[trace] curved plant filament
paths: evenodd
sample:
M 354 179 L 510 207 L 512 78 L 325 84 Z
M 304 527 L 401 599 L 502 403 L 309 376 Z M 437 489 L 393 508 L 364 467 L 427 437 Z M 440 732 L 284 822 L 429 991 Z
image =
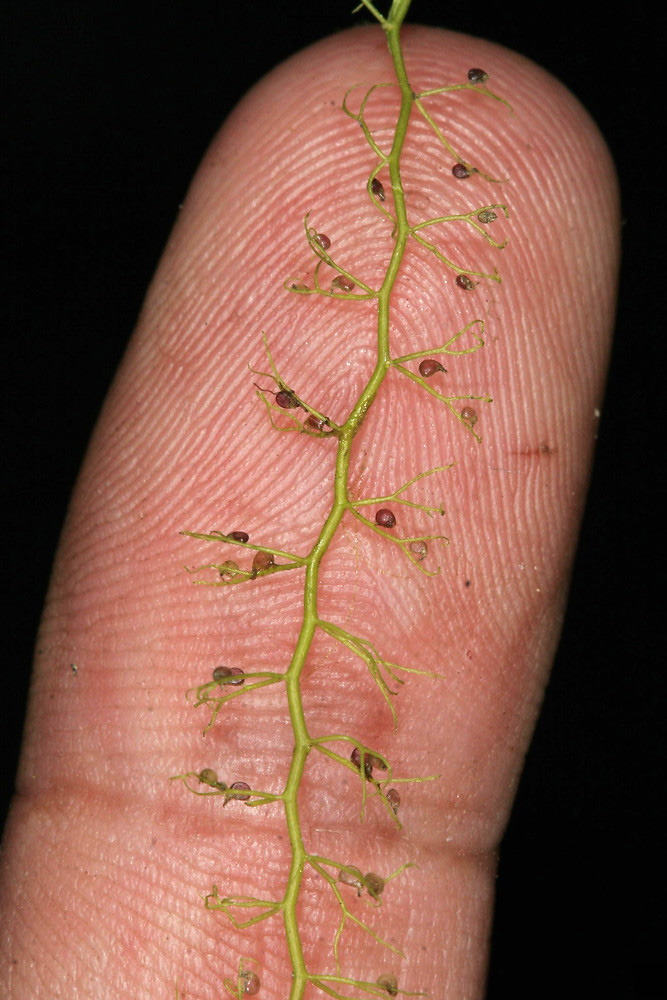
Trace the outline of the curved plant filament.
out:
M 285 686 L 293 743 L 290 767 L 279 791 L 256 790 L 243 779 L 227 787 L 210 767 L 173 776 L 196 796 L 219 796 L 228 810 L 267 807 L 283 811 L 290 844 L 289 870 L 281 899 L 223 894 L 215 887 L 204 897 L 207 910 L 222 912 L 237 930 L 249 930 L 262 921 L 277 918 L 283 921 L 290 966 L 289 1000 L 304 1000 L 309 983 L 327 996 L 348 1000 L 352 997 L 423 996 L 400 988 L 392 974 L 379 968 L 372 978 L 356 979 L 343 976 L 345 927 L 353 923 L 388 951 L 402 956 L 402 951 L 373 928 L 360 904 L 380 910 L 388 884 L 415 866 L 410 859 L 388 875 L 364 872 L 356 865 L 310 852 L 297 799 L 310 754 L 314 752 L 333 779 L 350 770 L 359 782 L 361 821 L 376 807 L 389 829 L 402 829 L 398 784 L 428 784 L 439 775 L 395 777 L 391 757 L 368 745 L 361 736 L 344 733 L 311 734 L 302 687 L 303 674 L 317 634 L 326 635 L 364 666 L 388 709 L 393 730 L 398 729 L 396 694 L 409 676 L 438 679 L 439 674 L 391 660 L 371 637 L 356 633 L 323 615 L 318 603 L 323 560 L 345 519 L 378 536 L 379 544 L 395 546 L 417 572 L 433 577 L 441 567 L 431 568 L 429 553 L 449 544 L 446 536 L 438 531 L 410 533 L 401 528 L 401 514 L 439 520 L 447 515 L 443 501 L 420 503 L 410 498 L 410 489 L 418 483 L 434 484 L 455 463 L 448 461 L 416 474 L 384 496 L 354 496 L 349 482 L 355 438 L 391 369 L 413 383 L 416 399 L 423 390 L 438 401 L 478 441 L 476 404 L 492 402 L 488 393 L 451 393 L 447 389 L 448 366 L 484 347 L 484 321 L 475 318 L 438 345 L 398 356 L 392 349 L 390 330 L 392 296 L 409 241 L 413 240 L 456 276 L 460 288 L 473 287 L 472 280 L 500 282 L 498 270 L 468 269 L 437 248 L 427 235 L 433 226 L 468 227 L 488 247 L 500 251 L 507 241 L 488 232 L 490 224 L 509 217 L 507 206 L 489 200 L 468 211 L 445 211 L 431 218 L 411 221 L 401 176 L 401 160 L 411 118 L 416 113 L 429 125 L 439 155 L 444 149 L 462 177 L 475 173 L 488 183 L 492 178 L 467 160 L 449 141 L 428 108 L 429 101 L 452 91 L 470 92 L 508 108 L 507 102 L 488 88 L 484 71 L 471 69 L 468 81 L 415 93 L 410 85 L 400 41 L 400 30 L 411 0 L 393 0 L 386 16 L 369 0 L 360 3 L 384 29 L 395 73 L 393 83 L 376 83 L 365 90 L 357 112 L 352 110 L 349 90 L 343 98 L 342 111 L 358 125 L 375 159 L 367 179 L 367 192 L 381 222 L 391 224 L 393 244 L 381 284 L 376 288 L 331 252 L 331 238 L 313 225 L 310 211 L 303 218 L 307 246 L 315 260 L 310 284 L 288 278 L 283 285 L 290 294 L 331 296 L 348 302 L 374 300 L 376 353 L 373 371 L 343 422 L 334 422 L 317 399 L 306 399 L 285 373 L 278 370 L 264 333 L 268 371 L 250 369 L 257 396 L 266 409 L 270 426 L 279 431 L 296 431 L 317 438 L 331 438 L 335 454 L 329 510 L 308 552 L 296 553 L 250 541 L 245 532 L 186 531 L 182 534 L 222 549 L 222 555 L 190 571 L 200 576 L 195 582 L 212 586 L 259 585 L 263 578 L 292 570 L 302 574 L 300 626 L 290 660 L 282 669 L 249 672 L 240 679 L 239 668 L 216 668 L 211 679 L 194 686 L 187 696 L 195 707 L 205 706 L 210 714 L 205 735 L 237 698 L 257 695 L 261 689 L 278 684 Z M 334 972 L 314 972 L 306 964 L 301 910 L 305 872 L 315 873 L 337 904 L 341 915 L 331 937 Z M 370 98 L 386 86 L 399 90 L 400 102 L 389 149 L 381 148 L 367 119 Z M 223 981 L 230 996 L 248 996 L 262 975 L 252 960 L 241 957 L 236 978 Z

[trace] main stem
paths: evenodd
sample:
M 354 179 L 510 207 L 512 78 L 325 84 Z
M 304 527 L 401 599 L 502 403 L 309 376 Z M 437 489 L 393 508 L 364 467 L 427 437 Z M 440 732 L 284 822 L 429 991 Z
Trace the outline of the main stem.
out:
M 401 106 L 395 130 L 393 145 L 387 161 L 394 200 L 396 224 L 393 250 L 384 280 L 378 294 L 377 335 L 377 361 L 372 376 L 354 406 L 339 435 L 334 480 L 334 502 L 321 532 L 307 559 L 304 592 L 303 622 L 286 678 L 287 695 L 294 738 L 294 750 L 283 798 L 292 855 L 291 866 L 282 908 L 293 977 L 289 1000 L 302 1000 L 308 980 L 297 916 L 297 906 L 307 855 L 302 835 L 298 805 L 298 793 L 306 761 L 312 745 L 304 713 L 300 680 L 319 620 L 317 604 L 317 593 L 321 562 L 349 506 L 348 481 L 352 442 L 374 400 L 391 364 L 389 341 L 390 298 L 400 267 L 409 235 L 409 230 L 400 173 L 400 159 L 413 106 L 414 96 L 407 77 L 400 42 L 400 28 L 412 0 L 394 0 L 386 19 L 369 5 L 385 31 L 401 95 Z

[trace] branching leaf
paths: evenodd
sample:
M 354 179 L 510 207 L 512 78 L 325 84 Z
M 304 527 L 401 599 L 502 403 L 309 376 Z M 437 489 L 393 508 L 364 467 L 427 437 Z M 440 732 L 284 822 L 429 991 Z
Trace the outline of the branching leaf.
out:
M 479 206 L 470 212 L 436 217 L 426 220 L 411 226 L 411 231 L 413 235 L 417 232 L 430 226 L 453 222 L 465 222 L 482 235 L 489 245 L 496 249 L 504 249 L 507 244 L 507 240 L 500 242 L 495 240 L 484 226 L 479 222 L 479 214 L 493 212 L 497 209 L 503 213 L 506 219 L 510 216 L 506 204 L 492 204 Z M 459 273 L 476 273 L 464 271 Z
M 377 297 L 377 292 L 356 275 L 339 264 L 327 250 L 323 248 L 317 240 L 318 234 L 317 230 L 309 226 L 310 213 L 306 213 L 304 225 L 309 246 L 317 256 L 318 260 L 313 272 L 313 286 L 309 287 L 303 283 L 294 279 L 286 279 L 282 286 L 287 290 L 302 295 L 310 295 L 315 294 L 354 301 L 371 299 Z M 350 291 L 336 287 L 335 278 L 327 288 L 322 285 L 320 279 L 320 271 L 323 264 L 331 268 L 339 278 L 346 279 L 354 286 Z
M 242 685 L 238 684 L 238 676 L 232 676 L 220 680 L 210 681 L 186 692 L 186 698 L 196 707 L 206 705 L 211 711 L 211 718 L 203 732 L 203 736 L 211 729 L 223 705 L 231 700 L 248 694 L 261 688 L 275 684 L 285 680 L 286 675 L 282 673 L 267 671 L 248 672 L 243 675 L 245 683 Z M 213 693 L 224 689 L 224 694 Z M 251 682 L 256 678 L 255 684 Z
M 362 920 L 354 915 L 348 908 L 338 887 L 337 881 L 330 875 L 325 866 L 334 867 L 338 872 L 345 871 L 350 871 L 351 867 L 331 860 L 313 855 L 308 855 L 306 861 L 329 885 L 341 909 L 341 918 L 334 937 L 333 952 L 337 972 L 340 976 L 340 969 L 339 946 L 341 937 L 347 922 L 349 920 L 371 935 L 378 943 L 401 957 L 405 957 L 401 950 L 384 939 Z M 409 866 L 405 865 L 402 870 Z M 401 873 L 396 871 L 395 875 Z
M 361 782 L 362 796 L 362 804 L 360 814 L 360 821 L 364 822 L 366 802 L 368 794 L 366 787 L 370 784 L 389 809 L 393 820 L 400 830 L 402 825 L 383 792 L 381 785 L 388 784 L 392 779 L 392 768 L 386 757 L 377 751 L 344 734 L 333 734 L 314 739 L 311 746 L 325 756 L 355 773 Z M 346 742 L 357 749 L 360 755 L 360 767 L 355 766 L 352 760 L 341 755 L 330 749 L 325 744 Z M 365 773 L 365 766 L 366 758 L 381 762 L 384 766 L 382 780 L 377 780 L 373 775 L 369 778 Z
M 283 906 L 282 902 L 265 900 L 249 896 L 234 896 L 220 897 L 217 886 L 212 886 L 212 892 L 205 897 L 205 905 L 207 909 L 223 911 L 236 929 L 243 929 L 269 918 L 282 910 Z M 238 910 L 258 910 L 262 911 L 253 916 L 239 921 L 233 911 Z
M 352 986 L 363 991 L 366 996 L 377 997 L 387 999 L 388 995 L 412 997 L 429 997 L 426 992 L 408 992 L 399 988 L 396 993 L 388 994 L 384 987 L 370 981 L 356 980 L 348 977 L 336 976 L 325 974 L 313 974 L 308 977 L 311 982 L 326 994 L 339 1000 L 363 1000 L 363 998 L 341 993 L 329 984 L 339 984 L 347 986 Z
M 454 357 L 460 357 L 474 353 L 484 346 L 483 334 L 485 325 L 483 320 L 476 319 L 466 325 L 442 345 L 425 350 L 414 352 L 392 359 L 392 365 L 400 366 L 409 361 L 428 357 L 439 354 L 444 354 Z M 457 344 L 468 332 L 472 335 L 473 341 L 472 347 L 462 348 Z
M 398 672 L 407 673 L 435 678 L 439 677 L 439 674 L 397 664 L 382 657 L 375 646 L 370 640 L 353 635 L 335 624 L 320 619 L 317 624 L 324 631 L 343 644 L 347 648 L 366 663 L 372 677 L 388 705 L 391 711 L 395 730 L 397 726 L 397 715 L 391 697 L 398 693 L 391 689 L 383 675 L 383 671 L 391 677 L 393 681 L 401 685 L 405 682 L 399 677 Z
M 496 95 L 487 88 L 476 84 L 467 83 L 433 89 L 416 96 L 414 103 L 419 112 L 431 128 L 439 141 L 455 161 L 463 163 L 470 171 L 478 174 L 486 180 L 493 183 L 507 182 L 508 178 L 494 178 L 478 168 L 465 161 L 446 137 L 426 108 L 423 102 L 423 97 L 458 91 L 467 90 L 490 97 L 506 106 L 511 110 L 510 105 L 503 99 Z

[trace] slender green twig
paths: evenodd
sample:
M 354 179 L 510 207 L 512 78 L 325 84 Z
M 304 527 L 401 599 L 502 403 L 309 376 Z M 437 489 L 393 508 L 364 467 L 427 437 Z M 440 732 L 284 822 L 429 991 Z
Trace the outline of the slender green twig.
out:
M 353 923 L 394 954 L 403 953 L 355 913 L 340 885 L 351 886 L 377 908 L 385 885 L 414 865 L 409 861 L 384 878 L 307 850 L 299 805 L 299 792 L 309 755 L 314 750 L 327 761 L 355 773 L 361 785 L 361 820 L 369 799 L 377 798 L 399 830 L 398 793 L 391 785 L 434 781 L 439 775 L 395 778 L 390 759 L 347 733 L 312 736 L 306 720 L 301 681 L 317 632 L 328 635 L 364 664 L 391 712 L 394 730 L 398 722 L 394 699 L 407 674 L 438 678 L 437 673 L 399 664 L 387 658 L 373 641 L 323 617 L 317 604 L 322 562 L 347 516 L 401 549 L 413 564 L 429 577 L 435 573 L 422 566 L 430 541 L 448 542 L 442 533 L 401 535 L 392 512 L 389 527 L 362 514 L 362 509 L 385 503 L 434 518 L 445 514 L 444 504 L 416 502 L 403 496 L 412 486 L 452 467 L 449 462 L 413 476 L 392 492 L 376 497 L 354 497 L 350 488 L 350 467 L 354 441 L 391 368 L 442 403 L 477 441 L 477 413 L 463 401 L 491 402 L 487 394 L 448 393 L 444 383 L 430 384 L 426 378 L 435 369 L 445 372 L 444 365 L 434 364 L 423 374 L 410 365 L 438 354 L 453 359 L 473 354 L 484 345 L 484 321 L 475 318 L 438 347 L 397 355 L 392 351 L 390 314 L 392 297 L 410 239 L 457 275 L 462 287 L 473 288 L 467 276 L 499 282 L 498 270 L 471 270 L 454 261 L 428 237 L 436 226 L 467 226 L 496 251 L 507 242 L 490 234 L 487 227 L 497 219 L 509 217 L 506 206 L 493 202 L 465 212 L 449 212 L 413 222 L 409 218 L 401 172 L 401 160 L 412 114 L 416 111 L 427 122 L 438 144 L 464 168 L 489 181 L 491 177 L 465 161 L 446 136 L 426 102 L 453 91 L 470 91 L 510 107 L 487 87 L 485 73 L 466 83 L 414 92 L 407 75 L 399 32 L 412 0 L 392 0 L 386 15 L 370 0 L 362 0 L 357 10 L 365 10 L 380 24 L 385 34 L 395 74 L 393 83 L 375 83 L 365 89 L 356 112 L 353 107 L 354 86 L 344 95 L 342 110 L 359 128 L 375 160 L 368 177 L 367 192 L 378 214 L 392 225 L 392 249 L 380 287 L 374 288 L 329 252 L 330 240 L 312 227 L 310 211 L 304 217 L 306 241 L 315 258 L 311 285 L 289 278 L 283 284 L 290 293 L 325 296 L 350 301 L 376 301 L 376 357 L 373 371 L 343 423 L 335 423 L 312 401 L 304 400 L 278 369 L 263 333 L 269 371 L 249 370 L 266 384 L 253 383 L 273 427 L 279 431 L 296 430 L 314 437 L 332 437 L 336 449 L 330 508 L 313 546 L 305 556 L 249 541 L 244 532 L 182 532 L 190 538 L 232 548 L 235 558 L 209 562 L 187 572 L 216 574 L 194 582 L 217 586 L 248 584 L 286 570 L 303 570 L 302 612 L 299 633 L 286 672 L 262 671 L 245 674 L 242 683 L 230 668 L 187 693 L 195 706 L 206 705 L 211 713 L 206 733 L 230 701 L 276 683 L 285 684 L 293 741 L 292 763 L 280 793 L 230 788 L 209 768 L 173 776 L 198 796 L 219 795 L 236 808 L 277 804 L 284 812 L 290 846 L 290 863 L 283 896 L 276 901 L 253 896 L 220 896 L 216 885 L 205 898 L 206 909 L 222 911 L 238 931 L 279 915 L 283 919 L 290 965 L 290 1000 L 303 1000 L 309 984 L 339 1000 L 354 1000 L 354 995 L 340 991 L 351 987 L 365 996 L 423 996 L 400 989 L 392 977 L 379 976 L 375 982 L 341 975 L 341 940 L 346 924 Z M 336 973 L 313 973 L 307 968 L 299 919 L 304 873 L 309 867 L 332 892 L 341 913 L 332 944 Z M 389 86 L 401 95 L 390 148 L 382 149 L 368 119 L 372 98 Z M 240 999 L 259 983 L 255 962 L 241 957 L 236 980 L 224 979 L 226 992 Z M 244 550 L 256 553 L 250 566 L 239 565 L 236 561 Z M 339 751 L 341 743 L 353 749 L 349 758 Z M 380 182 L 389 174 L 390 192 Z

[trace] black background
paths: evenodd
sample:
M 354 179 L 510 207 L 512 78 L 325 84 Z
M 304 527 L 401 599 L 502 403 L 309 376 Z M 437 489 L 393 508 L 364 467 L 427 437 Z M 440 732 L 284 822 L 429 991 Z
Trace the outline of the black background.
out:
M 624 205 L 624 251 L 617 335 L 592 484 L 565 628 L 550 687 L 501 854 L 489 997 L 522 1000 L 601 997 L 649 1000 L 667 995 L 663 967 L 664 925 L 658 923 L 661 840 L 657 823 L 664 767 L 661 733 L 665 653 L 659 658 L 657 540 L 665 407 L 660 391 L 665 336 L 658 294 L 665 283 L 664 253 L 653 239 L 665 214 L 656 184 L 663 167 L 653 140 L 665 110 L 658 100 L 662 26 L 651 20 L 642 2 L 604 20 L 578 5 L 455 4 L 415 0 L 411 20 L 477 34 L 518 50 L 551 71 L 576 94 L 598 123 L 618 164 Z M 62 519 L 90 431 L 130 334 L 145 291 L 195 168 L 214 132 L 241 95 L 275 64 L 311 42 L 364 18 L 351 15 L 352 0 L 323 2 L 250 0 L 148 3 L 72 0 L 49 3 L 22 1 L 2 5 L 0 59 L 8 132 L 3 229 L 7 254 L 2 293 L 5 421 L 5 575 L 11 594 L 4 625 L 2 803 L 11 795 L 34 638 Z

